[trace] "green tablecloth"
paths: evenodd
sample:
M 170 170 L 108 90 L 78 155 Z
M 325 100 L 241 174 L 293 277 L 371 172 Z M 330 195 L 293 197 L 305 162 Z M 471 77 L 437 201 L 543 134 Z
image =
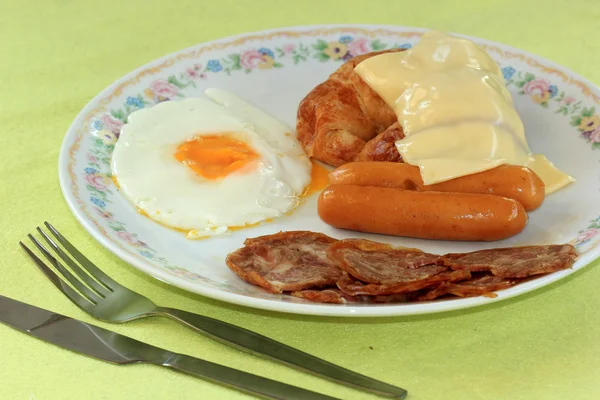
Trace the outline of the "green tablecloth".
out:
M 550 59 L 600 83 L 600 5 L 596 0 L 546 1 L 503 0 L 473 1 L 352 1 L 306 0 L 297 2 L 268 0 L 168 1 L 5 1 L 0 12 L 0 75 L 3 79 L 0 104 L 0 293 L 23 301 L 87 321 L 93 321 L 54 289 L 16 244 L 44 220 L 51 220 L 88 255 L 120 282 L 148 296 L 160 304 L 200 313 L 252 329 L 341 365 L 409 389 L 411 399 L 600 399 L 600 270 L 598 261 L 561 281 L 521 297 L 480 308 L 426 316 L 362 319 L 326 318 L 279 314 L 230 305 L 181 291 L 146 276 L 116 258 L 92 239 L 72 216 L 60 192 L 57 175 L 57 157 L 64 133 L 80 109 L 105 86 L 133 69 L 164 54 L 211 39 L 256 30 L 286 26 L 329 23 L 377 23 L 426 27 L 458 32 L 502 42 Z M 245 399 L 243 394 L 210 383 L 151 366 L 117 367 L 57 348 L 0 325 L 0 399 Z M 164 319 L 138 321 L 118 326 L 94 322 L 149 343 L 350 400 L 376 398 L 231 349 Z

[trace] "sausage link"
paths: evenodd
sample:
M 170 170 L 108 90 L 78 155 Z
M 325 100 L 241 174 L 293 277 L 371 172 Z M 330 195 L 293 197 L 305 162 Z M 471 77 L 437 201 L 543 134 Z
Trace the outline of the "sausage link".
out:
M 525 167 L 513 165 L 503 165 L 486 171 L 457 178 L 447 181 L 431 185 L 424 185 L 418 167 L 405 163 L 383 162 L 355 162 L 342 165 L 329 174 L 330 184 L 347 184 L 363 186 L 374 186 L 389 187 L 409 190 L 493 194 L 514 199 L 520 202 L 528 212 L 540 206 L 545 196 L 545 186 L 541 179 L 532 171 Z
M 318 203 L 318 212 L 321 219 L 328 224 L 338 228 L 367 232 L 420 238 L 446 240 L 487 241 L 499 240 L 515 235 L 524 229 L 529 218 L 523 206 L 514 199 L 488 194 L 444 192 L 424 192 L 382 187 L 350 185 L 331 185 L 321 193 Z

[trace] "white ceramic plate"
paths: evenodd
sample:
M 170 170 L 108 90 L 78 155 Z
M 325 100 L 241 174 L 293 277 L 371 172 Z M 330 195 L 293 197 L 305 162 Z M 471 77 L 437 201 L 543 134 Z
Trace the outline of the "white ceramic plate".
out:
M 469 38 L 484 47 L 500 65 L 525 126 L 529 143 L 534 152 L 546 154 L 558 167 L 575 177 L 577 182 L 547 198 L 541 208 L 531 213 L 528 226 L 521 234 L 503 241 L 487 243 L 433 241 L 361 234 L 333 229 L 321 222 L 316 213 L 316 196 L 311 197 L 293 214 L 254 228 L 237 231 L 230 236 L 194 241 L 187 240 L 181 233 L 164 228 L 138 213 L 117 190 L 110 180 L 110 157 L 119 130 L 129 113 L 141 107 L 149 107 L 159 101 L 201 96 L 207 87 L 218 87 L 234 93 L 281 119 L 293 127 L 298 103 L 313 88 L 351 56 L 392 47 L 407 47 L 417 42 L 423 30 L 391 26 L 310 26 L 251 33 L 202 44 L 166 56 L 129 73 L 96 96 L 79 114 L 67 132 L 61 151 L 59 169 L 61 188 L 72 211 L 85 228 L 103 245 L 126 262 L 154 277 L 183 289 L 216 299 L 252 307 L 292 313 L 347 316 L 385 316 L 429 313 L 475 306 L 501 300 L 539 288 L 568 275 L 592 261 L 600 252 L 600 150 L 600 107 L 600 90 L 585 79 L 547 60 L 507 46 L 475 38 Z M 481 297 L 410 304 L 382 305 L 327 305 L 314 303 L 284 295 L 272 295 L 239 279 L 225 266 L 224 255 L 242 246 L 245 237 L 299 229 L 321 232 L 336 238 L 361 237 L 419 248 L 432 253 L 461 252 L 493 247 L 571 242 L 581 255 L 572 269 L 555 273 L 500 292 L 495 299 Z

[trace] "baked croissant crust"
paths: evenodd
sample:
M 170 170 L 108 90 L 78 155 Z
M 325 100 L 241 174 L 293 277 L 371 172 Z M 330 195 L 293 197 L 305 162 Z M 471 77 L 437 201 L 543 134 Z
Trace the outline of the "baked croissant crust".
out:
M 315 87 L 300 103 L 298 111 L 296 128 L 299 140 L 305 151 L 310 157 L 330 165 L 337 166 L 354 161 L 402 161 L 394 145 L 395 141 L 404 137 L 402 129 L 399 125 L 395 114 L 379 95 L 370 88 L 353 69 L 362 61 L 376 55 L 393 51 L 403 51 L 399 49 L 369 53 L 352 58 L 345 63 L 324 82 Z

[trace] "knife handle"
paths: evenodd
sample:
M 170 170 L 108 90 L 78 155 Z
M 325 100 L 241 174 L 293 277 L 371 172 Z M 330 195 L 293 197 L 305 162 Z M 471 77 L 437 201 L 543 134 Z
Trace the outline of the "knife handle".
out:
M 168 360 L 159 364 L 165 367 L 194 376 L 203 378 L 228 385 L 254 394 L 273 399 L 280 400 L 339 400 L 332 397 L 273 380 L 203 360 L 189 356 L 174 353 Z
M 242 350 L 281 361 L 289 365 L 298 367 L 336 381 L 374 392 L 381 395 L 402 399 L 406 397 L 407 391 L 403 389 L 368 377 L 336 365 L 254 332 L 222 321 L 181 310 L 159 307 L 156 313 L 165 315 L 198 331 Z

